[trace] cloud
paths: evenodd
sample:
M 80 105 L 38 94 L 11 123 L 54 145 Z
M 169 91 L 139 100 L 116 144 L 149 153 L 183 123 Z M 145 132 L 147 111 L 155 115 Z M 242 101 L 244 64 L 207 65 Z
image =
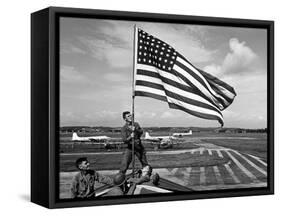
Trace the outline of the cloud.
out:
M 115 45 L 112 40 L 111 36 L 106 36 L 102 39 L 96 38 L 89 39 L 82 37 L 80 39 L 90 50 L 92 56 L 97 59 L 102 61 L 106 61 L 111 67 L 123 68 L 124 67 L 132 67 L 133 59 L 132 50 L 127 48 L 128 47 L 122 47 L 122 45 Z
M 229 46 L 230 52 L 227 53 L 221 65 L 214 64 L 208 65 L 204 67 L 204 70 L 214 75 L 220 75 L 239 74 L 244 74 L 254 70 L 255 60 L 256 60 L 258 56 L 257 55 L 250 47 L 246 46 L 246 42 L 241 42 L 236 38 L 231 38 L 229 41 Z
M 74 45 L 73 43 L 67 42 L 62 41 L 61 44 L 60 50 L 60 54 L 85 54 L 88 53 L 84 50 Z
M 103 25 L 100 25 L 98 29 L 94 29 L 87 35 L 90 37 L 80 37 L 80 41 L 88 47 L 93 57 L 102 61 L 105 60 L 110 66 L 122 68 L 123 67 L 131 67 L 133 59 L 133 23 L 122 21 L 103 21 Z M 204 39 L 206 34 L 203 28 L 177 24 L 172 24 L 146 23 L 142 22 L 137 24 L 138 26 L 154 36 L 166 42 L 172 46 L 178 51 L 192 62 L 194 63 L 198 63 L 210 61 L 213 57 L 216 51 L 210 50 L 205 47 L 202 42 Z
M 73 67 L 72 66 L 68 66 L 62 65 L 60 69 L 60 80 L 61 82 L 70 83 L 75 83 L 88 82 L 88 79 L 80 73 Z
M 141 28 L 159 39 L 163 40 L 174 48 L 180 53 L 193 63 L 198 63 L 207 62 L 213 59 L 214 54 L 217 50 L 210 50 L 205 47 L 203 42 L 206 38 L 206 31 L 204 31 L 204 28 L 192 26 L 181 24 L 171 24 L 141 23 L 140 26 Z
M 129 78 L 126 74 L 118 73 L 108 73 L 104 75 L 104 78 L 109 81 L 112 82 L 116 82 L 129 81 L 130 76 Z
M 101 119 L 105 118 L 114 119 L 118 117 L 119 119 L 120 117 L 120 113 L 116 111 L 107 110 L 103 110 L 99 112 L 97 112 L 96 111 L 95 116 Z
M 135 115 L 136 119 L 143 119 L 141 120 L 146 119 L 151 119 L 155 118 L 157 114 L 154 112 L 145 112 L 147 111 L 140 112 L 136 111 L 138 112 L 135 112 Z
M 225 58 L 222 66 L 224 70 L 228 73 L 237 73 L 241 72 L 246 71 L 250 68 L 252 64 L 257 57 L 257 56 L 250 48 L 245 45 L 245 41 L 240 43 L 237 38 L 234 38 L 230 39 L 229 44 L 231 52 L 227 54 Z
M 181 115 L 182 117 L 181 113 L 170 110 L 166 110 L 168 111 L 164 111 L 160 116 L 161 119 L 175 119 L 180 117 Z

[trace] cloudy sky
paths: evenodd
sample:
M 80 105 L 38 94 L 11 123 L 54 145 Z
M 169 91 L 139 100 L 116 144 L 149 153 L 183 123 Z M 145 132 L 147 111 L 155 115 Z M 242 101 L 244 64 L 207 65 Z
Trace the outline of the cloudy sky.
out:
M 133 28 L 134 24 L 146 31 L 171 45 L 197 67 L 206 71 L 233 86 L 237 94 L 232 105 L 223 111 L 225 127 L 262 128 L 266 127 L 267 121 L 267 93 L 266 30 L 262 29 L 238 28 L 158 23 L 117 21 L 93 19 L 61 18 L 60 41 L 60 116 L 61 126 L 72 125 L 104 126 L 122 126 L 123 122 L 121 115 L 123 111 L 131 109 L 133 58 Z M 217 127 L 221 125 L 216 121 L 197 118 L 181 111 L 168 108 L 168 105 L 164 102 L 145 97 L 135 97 L 135 109 L 136 119 L 143 126 L 196 126 Z

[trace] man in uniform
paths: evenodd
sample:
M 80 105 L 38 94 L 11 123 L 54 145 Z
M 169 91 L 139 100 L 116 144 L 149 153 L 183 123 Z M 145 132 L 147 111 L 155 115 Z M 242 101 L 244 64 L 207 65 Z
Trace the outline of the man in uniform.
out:
M 97 182 L 109 185 L 113 185 L 113 181 L 111 177 L 104 176 L 94 170 L 90 170 L 90 164 L 85 156 L 76 160 L 76 166 L 80 172 L 73 178 L 71 190 L 71 197 L 75 199 L 91 199 L 95 197 L 95 182 Z
M 159 185 L 159 182 L 160 178 L 158 174 L 159 173 L 152 173 L 152 167 L 149 165 L 148 165 L 144 167 L 143 168 L 139 173 L 138 176 L 137 176 L 133 178 L 129 178 L 128 181 L 131 185 L 130 190 L 129 189 L 130 194 L 134 194 L 135 188 L 136 190 L 137 185 L 157 186 Z M 155 193 L 154 191 L 153 193 Z
M 141 169 L 138 176 L 133 178 L 129 178 L 128 181 L 130 183 L 135 183 L 137 185 L 144 184 L 148 185 L 157 186 L 159 183 L 160 178 L 158 173 L 152 173 L 152 167 L 150 165 L 146 165 L 148 166 L 143 167 L 142 171 Z
M 123 141 L 127 146 L 127 147 L 124 153 L 123 159 L 121 165 L 120 172 L 126 174 L 126 172 L 132 160 L 132 140 L 134 137 L 134 153 L 138 158 L 143 168 L 144 167 L 148 165 L 148 164 L 146 156 L 146 152 L 141 142 L 141 138 L 140 138 L 143 133 L 143 131 L 140 126 L 137 122 L 134 122 L 134 125 L 132 125 L 132 116 L 130 112 L 129 111 L 125 111 L 122 115 L 125 122 L 125 125 L 122 127 L 121 132 L 122 137 Z

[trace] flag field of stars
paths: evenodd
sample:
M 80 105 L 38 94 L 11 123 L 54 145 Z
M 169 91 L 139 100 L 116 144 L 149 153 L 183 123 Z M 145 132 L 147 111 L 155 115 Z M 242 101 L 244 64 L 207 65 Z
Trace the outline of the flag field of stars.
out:
M 138 63 L 140 64 L 144 64 L 153 66 L 166 71 L 171 71 L 177 56 L 177 53 L 174 48 L 173 48 L 164 42 L 150 35 L 144 31 L 140 29 L 138 29 L 138 46 L 137 55 Z

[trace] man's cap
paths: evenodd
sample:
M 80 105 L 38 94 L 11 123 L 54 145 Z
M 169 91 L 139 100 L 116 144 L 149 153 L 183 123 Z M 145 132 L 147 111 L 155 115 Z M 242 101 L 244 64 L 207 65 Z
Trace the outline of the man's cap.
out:
M 124 184 L 125 180 L 126 182 L 126 178 L 125 174 L 121 173 L 119 173 L 114 176 L 113 181 L 114 185 L 119 186 L 123 184 Z

